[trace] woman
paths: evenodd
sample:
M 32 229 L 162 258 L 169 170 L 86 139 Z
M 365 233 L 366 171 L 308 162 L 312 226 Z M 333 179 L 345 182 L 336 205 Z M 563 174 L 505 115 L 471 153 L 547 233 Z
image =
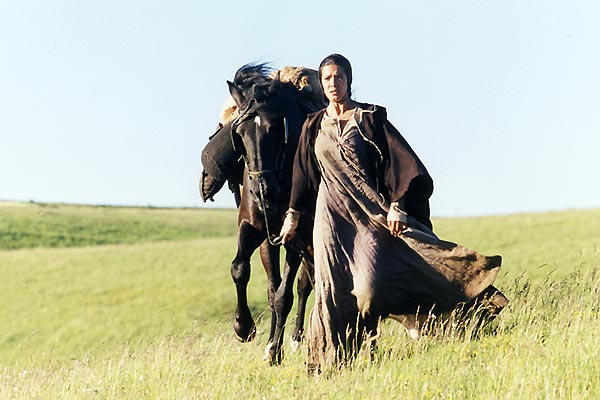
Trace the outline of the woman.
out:
M 461 246 L 439 240 L 433 233 L 429 210 L 429 199 L 433 190 L 433 182 L 425 167 L 405 140 L 387 119 L 385 108 L 353 101 L 351 97 L 352 70 L 349 61 L 338 53 L 324 58 L 319 67 L 319 77 L 329 104 L 325 109 L 309 115 L 304 125 L 295 159 L 291 200 L 281 232 L 283 244 L 291 240 L 300 224 L 310 223 L 314 215 L 313 239 L 315 266 L 315 305 L 311 313 L 308 330 L 309 368 L 318 368 L 350 360 L 359 349 L 363 336 L 376 337 L 379 320 L 383 318 L 418 313 L 447 312 L 488 292 L 500 266 L 500 257 L 485 257 Z

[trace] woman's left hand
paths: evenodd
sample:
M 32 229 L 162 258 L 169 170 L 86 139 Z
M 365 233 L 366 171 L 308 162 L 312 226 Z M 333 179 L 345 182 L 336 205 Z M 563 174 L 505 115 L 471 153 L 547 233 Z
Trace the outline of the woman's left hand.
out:
M 407 218 L 407 214 L 401 208 L 398 202 L 391 203 L 387 218 L 388 227 L 390 232 L 393 236 L 399 236 L 408 229 Z
M 408 226 L 406 222 L 398 221 L 392 221 L 388 220 L 388 227 L 390 231 L 390 233 L 394 236 L 401 236 L 401 234 L 405 232 L 408 228 Z

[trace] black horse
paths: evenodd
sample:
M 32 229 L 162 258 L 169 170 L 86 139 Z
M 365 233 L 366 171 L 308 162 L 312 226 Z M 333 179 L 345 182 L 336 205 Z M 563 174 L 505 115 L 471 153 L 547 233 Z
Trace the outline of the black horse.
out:
M 220 129 L 211 140 L 214 146 L 218 146 L 225 165 L 231 170 L 222 167 L 214 174 L 221 174 L 230 180 L 230 187 L 235 187 L 240 180 L 242 187 L 239 203 L 237 253 L 231 265 L 231 274 L 236 286 L 237 302 L 234 324 L 234 330 L 239 339 L 245 342 L 254 339 L 256 328 L 247 301 L 247 285 L 250 278 L 250 257 L 260 247 L 260 256 L 268 278 L 268 299 L 272 314 L 267 357 L 271 364 L 281 363 L 284 327 L 293 303 L 293 284 L 300 265 L 304 259 L 304 263 L 298 284 L 298 311 L 292 341 L 301 341 L 306 302 L 311 290 L 309 271 L 313 270 L 310 245 L 310 222 L 302 224 L 308 228 L 303 232 L 299 232 L 296 239 L 285 246 L 285 265 L 282 276 L 280 265 L 280 244 L 277 238 L 290 197 L 292 165 L 302 125 L 310 109 L 306 109 L 300 93 L 293 84 L 268 77 L 268 67 L 262 64 L 244 66 L 236 72 L 233 82 L 228 81 L 229 91 L 239 110 L 239 115 Z M 208 151 L 203 151 L 203 162 L 206 168 L 209 163 Z M 236 163 L 240 157 L 243 161 L 243 176 Z M 225 138 L 230 139 L 229 143 L 224 142 Z

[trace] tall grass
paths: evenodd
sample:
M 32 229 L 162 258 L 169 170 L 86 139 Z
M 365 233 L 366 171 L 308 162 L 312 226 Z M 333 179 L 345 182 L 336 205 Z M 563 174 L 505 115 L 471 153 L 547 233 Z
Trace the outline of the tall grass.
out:
M 49 361 L 33 367 L 8 367 L 0 372 L 0 398 L 50 398 L 73 399 L 87 398 L 202 399 L 240 398 L 259 399 L 315 398 L 336 399 L 340 398 L 509 399 L 595 399 L 600 393 L 600 365 L 597 361 L 598 351 L 597 339 L 593 333 L 599 327 L 598 316 L 600 283 L 595 273 L 571 275 L 559 281 L 540 281 L 532 285 L 517 279 L 505 290 L 513 301 L 492 329 L 477 340 L 458 336 L 424 337 L 416 342 L 409 339 L 400 326 L 392 321 L 384 323 L 377 359 L 372 363 L 363 351 L 353 367 L 315 377 L 306 375 L 304 362 L 305 352 L 287 353 L 283 366 L 271 367 L 261 360 L 266 321 L 259 320 L 259 336 L 255 342 L 243 344 L 232 341 L 228 323 L 218 322 L 207 325 L 195 325 L 176 335 L 159 335 L 151 339 L 133 339 L 107 353 L 90 352 L 66 362 Z
M 236 297 L 228 268 L 236 247 L 233 231 L 206 237 L 150 236 L 136 243 L 64 248 L 26 248 L 0 251 L 0 389 L 0 399 L 131 399 L 312 398 L 538 399 L 594 399 L 600 397 L 600 371 L 596 333 L 600 327 L 600 261 L 594 246 L 600 240 L 599 209 L 553 213 L 465 219 L 439 219 L 433 222 L 439 235 L 489 254 L 501 253 L 505 262 L 497 284 L 512 302 L 478 339 L 451 334 L 427 336 L 413 342 L 398 323 L 385 321 L 374 362 L 363 351 L 352 367 L 308 378 L 305 366 L 306 348 L 294 353 L 287 347 L 284 364 L 271 368 L 262 359 L 269 324 L 264 273 L 255 258 L 248 298 L 258 324 L 257 339 L 244 345 L 235 341 L 231 326 Z M 224 226 L 235 226 L 235 213 L 231 210 L 162 210 L 164 220 L 202 219 L 191 223 Z M 156 209 L 103 209 L 110 221 L 113 212 L 131 211 L 143 223 L 152 218 Z M 83 208 L 81 219 L 90 217 Z M 90 207 L 91 216 L 100 211 Z M 180 216 L 169 217 L 171 211 Z

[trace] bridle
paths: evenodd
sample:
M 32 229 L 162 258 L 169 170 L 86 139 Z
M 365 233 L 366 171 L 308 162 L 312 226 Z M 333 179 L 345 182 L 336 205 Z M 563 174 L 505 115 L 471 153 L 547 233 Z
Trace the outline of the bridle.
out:
M 276 180 L 280 183 L 283 173 L 283 169 L 286 159 L 286 150 L 289 139 L 289 129 L 287 117 L 283 115 L 284 133 L 284 145 L 281 146 L 276 156 L 275 169 L 268 169 L 252 170 L 250 167 L 248 156 L 246 151 L 241 151 L 236 144 L 235 135 L 241 136 L 237 132 L 238 126 L 249 119 L 258 116 L 251 108 L 256 102 L 253 98 L 234 120 L 231 125 L 231 138 L 232 146 L 235 152 L 241 155 L 244 161 L 245 167 L 250 180 L 256 179 L 258 182 L 259 195 L 258 199 L 262 208 L 264 216 L 267 239 L 271 245 L 276 246 L 282 244 L 277 239 L 273 240 L 272 237 L 267 214 L 265 190 L 265 177 L 275 175 Z

